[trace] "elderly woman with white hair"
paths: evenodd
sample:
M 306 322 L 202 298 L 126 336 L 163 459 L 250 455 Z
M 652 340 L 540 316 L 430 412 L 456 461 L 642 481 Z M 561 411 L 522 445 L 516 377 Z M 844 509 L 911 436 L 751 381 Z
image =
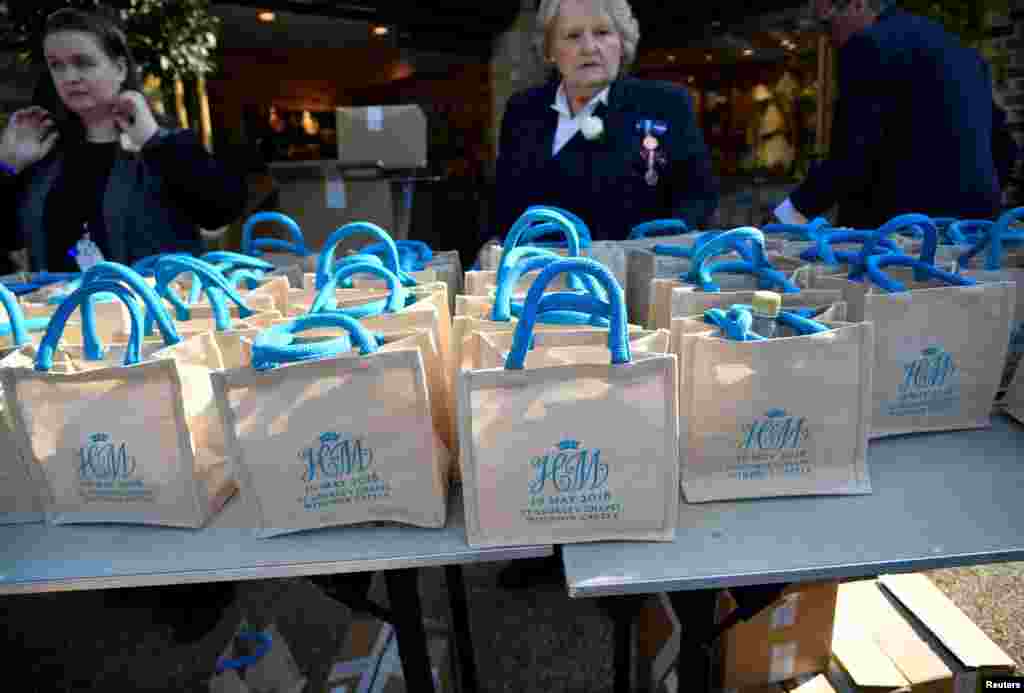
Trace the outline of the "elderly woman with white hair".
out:
M 496 208 L 492 233 L 502 235 L 529 205 L 544 204 L 562 207 L 578 215 L 587 223 L 594 239 L 623 240 L 634 225 L 657 218 L 680 218 L 691 228 L 705 226 L 717 206 L 718 196 L 707 150 L 686 88 L 673 85 L 624 77 L 635 58 L 640 31 L 627 0 L 542 0 L 537 15 L 535 46 L 540 56 L 551 69 L 552 79 L 543 85 L 515 94 L 508 102 L 502 122 L 497 165 Z

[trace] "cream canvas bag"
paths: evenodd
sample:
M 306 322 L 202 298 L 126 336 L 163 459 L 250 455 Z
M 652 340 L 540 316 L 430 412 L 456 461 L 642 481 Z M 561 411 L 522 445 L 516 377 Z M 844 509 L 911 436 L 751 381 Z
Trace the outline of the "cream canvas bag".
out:
M 688 502 L 781 496 L 863 494 L 872 492 L 867 462 L 874 343 L 871 324 L 827 323 L 806 320 L 783 310 L 777 338 L 759 341 L 740 341 L 725 337 L 701 317 L 673 319 L 674 347 L 680 363 L 680 452 L 682 489 Z M 803 322 L 820 331 L 814 332 L 802 327 Z
M 612 540 L 670 541 L 674 536 L 678 510 L 677 410 L 675 357 L 662 351 L 632 353 L 626 327 L 624 299 L 611 274 L 596 262 L 580 258 L 555 262 L 544 269 L 528 295 L 522 316 L 509 343 L 507 333 L 476 333 L 473 338 L 488 351 L 475 360 L 480 367 L 459 372 L 459 427 L 468 542 L 474 547 Z M 610 319 L 610 331 L 579 333 L 586 344 L 566 345 L 566 334 L 532 333 L 536 317 L 549 309 L 601 313 Z M 565 271 L 586 272 L 596 277 L 611 298 L 610 304 L 576 294 L 544 294 L 545 285 Z M 562 345 L 556 349 L 545 348 L 544 339 L 557 338 Z M 661 349 L 667 348 L 667 334 L 661 332 Z M 606 345 L 595 350 L 595 338 Z
M 942 271 L 929 262 L 935 256 L 927 252 L 922 260 L 894 254 L 872 255 L 871 245 L 889 232 L 883 225 L 863 249 L 868 261 L 849 278 L 821 277 L 816 287 L 841 290 L 852 322 L 873 322 L 876 336 L 871 438 L 905 433 L 989 427 L 990 413 L 1001 379 L 1008 348 L 1016 290 L 1012 281 L 984 282 Z M 930 219 L 921 215 L 904 215 L 915 218 L 925 231 L 928 246 L 934 251 L 938 235 Z M 898 217 L 892 224 L 906 221 Z
M 446 450 L 435 433 L 421 348 L 430 332 L 421 330 L 382 344 L 353 318 L 333 312 L 304 316 L 262 332 L 253 343 L 253 366 L 211 374 L 217 401 L 242 486 L 242 502 L 254 504 L 259 521 L 254 530 L 263 537 L 316 528 L 373 521 L 392 521 L 427 527 L 443 527 L 446 516 Z M 305 330 L 345 329 L 346 335 L 325 341 L 293 342 Z M 354 344 L 360 353 L 350 353 Z
M 151 290 L 133 294 L 114 279 L 100 278 L 87 282 L 61 305 L 38 349 L 27 347 L 8 356 L 5 363 L 13 367 L 0 368 L 6 404 L 21 453 L 46 484 L 45 511 L 49 523 L 111 522 L 201 527 L 235 491 L 223 460 L 211 460 L 196 452 L 185 401 L 190 386 L 174 359 L 152 357 L 157 345 L 142 345 L 142 315 L 134 295 L 141 296 L 169 345 L 180 340 Z M 134 319 L 130 342 L 109 348 L 106 354 L 96 352 L 91 339 L 82 347 L 56 347 L 63 326 L 71 312 L 97 292 L 112 292 L 124 301 Z
M 0 459 L 0 524 L 18 524 L 44 521 L 42 498 L 46 488 L 33 474 L 17 445 L 9 415 L 4 402 L 0 399 L 0 445 L 5 452 Z M 9 343 L 0 349 L 0 369 L 11 362 L 6 360 L 7 354 L 31 343 L 24 318 L 16 297 L 4 285 L 0 283 L 0 298 L 8 317 L 7 323 Z

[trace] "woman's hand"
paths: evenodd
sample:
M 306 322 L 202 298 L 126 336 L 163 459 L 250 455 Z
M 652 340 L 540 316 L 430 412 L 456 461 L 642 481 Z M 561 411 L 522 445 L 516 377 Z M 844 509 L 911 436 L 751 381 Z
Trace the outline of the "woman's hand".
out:
M 51 115 L 43 108 L 34 106 L 16 111 L 12 116 L 0 139 L 0 159 L 14 168 L 19 173 L 43 158 L 53 149 L 59 135 Z
M 114 100 L 113 111 L 115 122 L 134 148 L 139 149 L 158 131 L 159 127 L 144 95 L 136 91 L 124 91 Z

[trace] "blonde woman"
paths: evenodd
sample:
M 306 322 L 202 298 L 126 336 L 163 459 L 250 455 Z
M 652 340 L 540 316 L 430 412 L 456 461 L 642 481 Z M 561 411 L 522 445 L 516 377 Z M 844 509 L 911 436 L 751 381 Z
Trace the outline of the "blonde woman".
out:
M 508 101 L 501 128 L 497 166 L 496 210 L 492 234 L 503 235 L 518 216 L 532 204 L 556 205 L 578 214 L 588 225 L 594 239 L 623 240 L 634 225 L 657 218 L 682 218 L 691 228 L 705 225 L 717 206 L 718 197 L 708 154 L 687 90 L 682 86 L 639 80 L 625 76 L 636 55 L 640 29 L 626 0 L 542 0 L 537 15 L 535 49 L 551 70 L 548 83 L 516 94 Z

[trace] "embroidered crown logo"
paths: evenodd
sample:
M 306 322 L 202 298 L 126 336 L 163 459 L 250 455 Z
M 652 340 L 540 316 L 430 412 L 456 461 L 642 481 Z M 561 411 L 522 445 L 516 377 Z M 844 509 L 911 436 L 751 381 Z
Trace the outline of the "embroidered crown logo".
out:
M 337 433 L 331 432 L 327 432 L 320 435 L 319 439 L 321 443 L 329 443 L 339 441 L 340 437 Z
M 101 433 L 94 433 L 89 438 L 90 442 L 95 443 L 102 443 L 106 442 L 110 440 L 109 434 Z
M 575 440 L 567 440 L 560 441 L 557 446 L 559 450 L 577 450 L 579 447 L 579 441 Z

